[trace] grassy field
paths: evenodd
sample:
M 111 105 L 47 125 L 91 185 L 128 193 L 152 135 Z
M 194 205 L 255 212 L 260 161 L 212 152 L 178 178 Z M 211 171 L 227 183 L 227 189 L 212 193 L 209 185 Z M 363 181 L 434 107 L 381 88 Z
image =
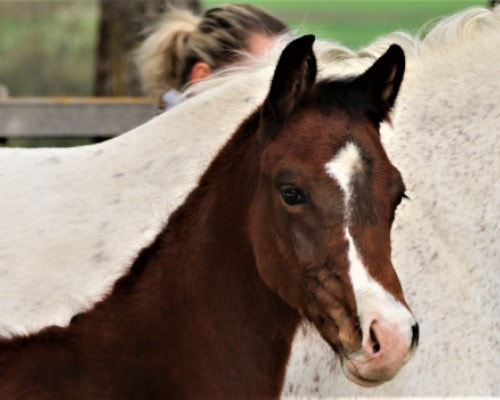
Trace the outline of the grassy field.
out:
M 0 84 L 7 85 L 12 96 L 29 95 L 92 95 L 98 11 L 97 0 L 51 0 L 0 0 Z M 403 0 L 383 1 L 353 0 L 349 1 L 327 0 L 320 1 L 308 0 L 242 0 L 267 9 L 301 32 L 314 33 L 319 37 L 333 39 L 355 48 L 365 45 L 382 34 L 401 29 L 414 32 L 425 22 L 473 5 L 486 5 L 487 0 Z M 203 4 L 205 8 L 216 6 L 221 1 L 205 0 Z
M 488 1 L 460 0 L 395 0 L 391 1 L 349 0 L 298 1 L 288 0 L 250 0 L 245 2 L 267 9 L 280 18 L 293 28 L 298 28 L 301 32 L 314 33 L 319 37 L 338 41 L 354 48 L 362 47 L 383 34 L 392 32 L 396 30 L 403 30 L 414 33 L 423 25 L 429 21 L 471 6 L 486 6 Z M 218 1 L 206 0 L 202 2 L 207 7 L 212 7 L 218 4 Z
M 8 86 L 11 96 L 30 95 L 90 95 L 92 91 L 94 71 L 94 56 L 96 40 L 98 8 L 94 1 L 78 1 L 66 3 L 62 6 L 57 6 L 57 2 L 10 1 L 0 0 L 0 83 Z

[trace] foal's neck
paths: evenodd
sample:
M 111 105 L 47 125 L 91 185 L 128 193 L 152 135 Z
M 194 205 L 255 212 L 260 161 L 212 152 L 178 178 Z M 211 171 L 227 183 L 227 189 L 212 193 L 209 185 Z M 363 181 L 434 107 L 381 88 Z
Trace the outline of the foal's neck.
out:
M 162 272 L 162 295 L 169 319 L 180 324 L 169 328 L 168 336 L 178 353 L 171 361 L 183 358 L 182 369 L 199 378 L 201 387 L 208 388 L 207 392 L 227 396 L 238 394 L 279 396 L 294 333 L 299 321 L 299 315 L 265 285 L 259 276 L 247 230 L 248 211 L 257 180 L 258 168 L 258 147 L 253 137 L 246 137 L 242 130 L 229 142 L 201 180 L 198 188 L 191 194 L 183 207 L 173 214 L 167 229 L 159 239 L 163 244 L 157 248 L 162 254 L 163 264 L 153 256 L 152 261 Z
M 279 395 L 294 333 L 299 321 L 298 315 L 260 280 L 246 229 L 247 213 L 257 176 L 256 143 L 247 130 L 253 127 L 250 119 L 225 147 L 183 205 L 171 217 L 168 225 L 151 246 L 140 253 L 129 273 L 117 282 L 112 293 L 91 311 L 75 319 L 68 329 L 49 330 L 31 338 L 0 346 L 0 390 L 4 382 L 12 382 L 19 368 L 44 369 L 44 378 L 52 385 L 54 380 L 80 384 L 84 377 L 90 393 L 105 393 L 108 398 L 131 396 L 137 398 L 174 397 L 198 395 L 226 397 L 242 394 L 275 397 Z M 2 364 L 11 371 L 2 376 Z M 31 384 L 19 380 L 19 386 Z M 109 381 L 121 383 L 115 387 Z

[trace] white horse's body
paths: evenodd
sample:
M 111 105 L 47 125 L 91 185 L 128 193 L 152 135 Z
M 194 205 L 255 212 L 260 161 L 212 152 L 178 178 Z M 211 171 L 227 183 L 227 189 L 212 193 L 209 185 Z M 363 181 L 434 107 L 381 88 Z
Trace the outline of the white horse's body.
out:
M 0 149 L 0 319 L 0 336 L 29 333 L 49 325 L 66 326 L 72 316 L 90 307 L 108 292 L 117 278 L 123 274 L 131 264 L 138 252 L 152 240 L 166 221 L 170 212 L 181 204 L 217 151 L 250 111 L 249 106 L 244 106 L 247 97 L 240 95 L 223 109 L 209 105 L 211 95 L 204 93 L 126 134 L 102 144 L 68 149 Z M 216 126 L 224 126 L 224 130 L 211 131 L 212 121 L 217 121 Z M 222 86 L 213 91 L 228 91 Z
M 499 313 L 500 261 L 497 252 L 499 194 L 500 58 L 500 11 L 472 10 L 439 24 L 423 42 L 398 34 L 380 40 L 358 56 L 332 44 L 321 43 L 317 49 L 321 77 L 361 72 L 394 41 L 406 50 L 408 67 L 394 115 L 394 132 L 385 126 L 382 135 L 389 156 L 402 173 L 411 199 L 400 206 L 393 231 L 394 264 L 421 327 L 421 342 L 416 356 L 393 381 L 374 389 L 362 389 L 343 378 L 330 350 L 312 330 L 302 329 L 295 340 L 283 394 L 294 396 L 388 395 L 500 395 Z M 128 269 L 138 251 L 147 245 L 165 223 L 169 213 L 182 202 L 221 145 L 266 94 L 273 65 L 214 80 L 212 88 L 121 137 L 102 144 L 73 149 L 0 150 L 0 160 L 0 336 L 31 332 L 52 324 L 65 326 L 73 315 L 92 306 L 108 292 L 114 281 Z

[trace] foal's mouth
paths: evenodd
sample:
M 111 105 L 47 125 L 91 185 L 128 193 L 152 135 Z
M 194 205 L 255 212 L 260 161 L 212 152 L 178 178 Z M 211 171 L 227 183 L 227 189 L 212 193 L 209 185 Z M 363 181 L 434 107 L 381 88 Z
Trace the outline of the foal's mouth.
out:
M 355 383 L 365 387 L 372 387 L 377 386 L 387 381 L 383 380 L 370 379 L 362 377 L 357 368 L 353 362 L 347 358 L 341 357 L 341 368 L 345 376 L 350 380 Z
M 361 386 L 368 387 L 374 387 L 386 382 L 392 378 L 387 376 L 387 379 L 371 379 L 363 377 L 359 372 L 355 364 L 350 359 L 349 355 L 344 351 L 337 345 L 326 339 L 326 341 L 333 351 L 338 355 L 340 362 L 342 371 L 347 378 L 351 381 Z

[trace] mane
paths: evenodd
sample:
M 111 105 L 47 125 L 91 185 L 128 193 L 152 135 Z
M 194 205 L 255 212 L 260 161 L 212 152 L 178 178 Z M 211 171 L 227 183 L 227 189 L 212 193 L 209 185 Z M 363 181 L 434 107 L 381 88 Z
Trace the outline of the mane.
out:
M 500 39 L 500 5 L 492 9 L 483 8 L 479 7 L 469 8 L 457 14 L 444 18 L 437 23 L 426 34 L 424 29 L 420 34 L 423 38 L 419 42 L 417 47 L 419 51 L 444 51 L 453 50 L 458 47 L 463 48 L 464 44 L 474 41 L 487 39 L 491 40 L 492 35 Z
M 493 35 L 500 37 L 500 6 L 496 6 L 493 10 L 480 7 L 469 8 L 448 17 L 443 18 L 434 23 L 427 23 L 414 35 L 401 31 L 394 32 L 377 39 L 367 46 L 356 51 L 336 42 L 321 40 L 316 41 L 314 47 L 320 68 L 318 78 L 343 77 L 361 73 L 367 68 L 393 44 L 397 44 L 403 48 L 407 61 L 407 73 L 411 74 L 412 66 L 415 62 L 419 63 L 430 55 L 435 56 L 443 56 L 449 52 L 463 47 L 465 43 L 473 43 L 475 47 L 478 41 L 487 40 Z M 282 50 L 294 37 L 290 34 L 285 34 L 277 38 L 273 47 L 268 53 L 258 58 L 254 56 L 247 55 L 251 62 L 247 64 L 234 66 L 222 69 L 209 77 L 190 86 L 183 94 L 185 99 L 195 94 L 232 82 L 236 79 L 244 81 L 253 82 L 264 76 L 270 79 L 273 69 Z

